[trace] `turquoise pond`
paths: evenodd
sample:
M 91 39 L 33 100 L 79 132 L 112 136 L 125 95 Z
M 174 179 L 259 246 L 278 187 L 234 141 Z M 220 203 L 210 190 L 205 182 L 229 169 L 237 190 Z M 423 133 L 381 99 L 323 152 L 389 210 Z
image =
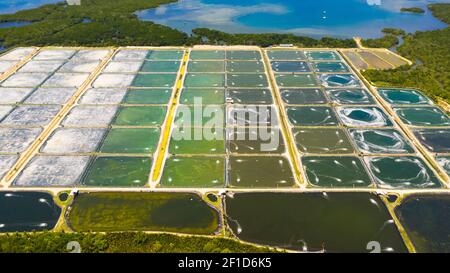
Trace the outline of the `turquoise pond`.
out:
M 426 8 L 426 5 L 437 1 L 425 0 L 417 0 L 413 2 L 408 0 L 393 0 L 385 1 L 363 0 L 323 0 L 319 1 L 309 0 L 286 0 L 282 1 L 272 0 L 249 0 L 245 1 L 229 0 L 189 0 L 163 5 L 158 8 L 137 12 L 139 18 L 163 24 L 189 33 L 193 28 L 204 27 L 235 33 L 280 32 L 289 32 L 297 34 L 318 37 L 324 36 L 347 37 L 359 36 L 364 37 L 377 37 L 381 36 L 380 30 L 385 27 L 392 27 L 405 29 L 408 33 L 418 30 L 430 30 L 444 27 L 443 23 L 433 17 L 429 11 L 424 14 L 401 13 L 399 8 L 412 6 Z M 448 2 L 448 0 L 442 0 L 441 2 Z

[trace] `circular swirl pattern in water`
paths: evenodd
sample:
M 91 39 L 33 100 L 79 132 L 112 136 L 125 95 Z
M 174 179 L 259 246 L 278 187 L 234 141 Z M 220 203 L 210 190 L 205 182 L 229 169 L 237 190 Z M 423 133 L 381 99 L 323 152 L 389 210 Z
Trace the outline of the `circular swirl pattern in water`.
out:
M 374 126 L 378 127 L 383 126 L 392 126 L 392 123 L 383 111 L 377 107 L 337 107 L 337 111 L 340 118 L 345 125 L 350 126 Z
M 352 74 L 323 74 L 319 76 L 319 79 L 322 85 L 326 87 L 359 87 L 360 83 L 358 79 Z
M 403 156 L 401 157 L 366 157 L 365 159 L 374 178 L 379 187 L 389 189 L 432 188 L 439 188 L 441 185 L 438 179 L 429 167 L 425 164 L 423 160 L 417 157 L 411 156 Z
M 351 136 L 355 142 L 359 150 L 364 153 L 371 154 L 371 153 L 388 154 L 413 153 L 411 152 L 415 152 L 408 142 L 397 130 L 391 129 L 375 130 L 357 129 L 353 129 L 349 131 Z

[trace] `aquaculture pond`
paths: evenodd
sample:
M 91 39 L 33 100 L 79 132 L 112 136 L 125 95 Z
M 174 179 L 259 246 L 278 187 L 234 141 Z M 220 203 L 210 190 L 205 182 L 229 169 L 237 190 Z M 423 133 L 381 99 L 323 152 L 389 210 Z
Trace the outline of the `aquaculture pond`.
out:
M 327 99 L 325 96 L 324 92 L 321 91 L 323 90 L 316 88 L 318 89 L 285 89 L 281 90 L 281 96 L 283 100 L 286 104 L 323 104 L 327 103 Z
M 109 156 L 107 157 L 98 157 L 94 159 L 83 180 L 83 185 L 90 186 L 99 186 L 122 187 L 144 186 L 148 181 L 148 177 L 151 169 L 152 159 L 144 157 L 125 157 Z
M 191 188 L 195 187 L 199 188 L 216 187 L 225 187 L 225 158 L 216 156 L 212 157 L 192 156 L 181 157 L 179 156 L 174 156 L 167 159 L 165 165 L 163 174 L 161 180 L 161 187 L 168 187 Z
M 446 114 L 440 109 L 436 107 L 399 107 L 393 109 L 399 117 L 405 124 L 415 126 L 450 126 L 450 117 Z
M 304 153 L 317 154 L 338 154 L 353 153 L 354 149 L 347 135 L 343 129 L 327 128 L 295 128 L 293 131 L 297 147 L 300 151 Z
M 295 182 L 288 159 L 280 156 L 270 156 L 244 157 L 232 156 L 229 160 L 229 169 L 230 187 L 248 188 L 271 188 L 294 187 Z
M 331 89 L 327 90 L 327 93 L 331 100 L 337 104 L 342 104 L 340 105 L 349 104 L 374 104 L 374 100 L 373 98 L 366 90 L 362 89 L 349 89 L 343 88 L 345 89 Z
M 339 122 L 332 108 L 328 107 L 318 106 L 320 107 L 288 107 L 286 110 L 290 123 L 294 126 L 335 126 L 339 124 Z
M 430 151 L 436 153 L 450 153 L 450 129 L 419 129 L 414 131 L 414 133 L 418 140 Z
M 379 187 L 390 189 L 415 189 L 440 188 L 442 186 L 437 177 L 428 165 L 421 158 L 413 156 L 402 156 L 398 157 L 366 157 L 365 160 Z
M 368 154 L 393 154 L 414 153 L 414 150 L 409 142 L 398 130 L 392 129 L 350 129 L 349 132 L 350 135 L 356 144 L 360 152 Z
M 450 175 L 450 156 L 438 156 L 440 157 L 436 157 L 436 159 L 439 165 L 445 170 L 448 175 Z
M 213 234 L 218 228 L 220 223 L 220 219 L 218 211 L 211 207 L 196 194 L 190 193 L 140 193 L 136 192 L 120 193 L 112 193 L 105 192 L 101 193 L 82 193 L 77 196 L 71 206 L 70 212 L 67 217 L 69 226 L 76 231 L 121 231 L 125 230 L 132 231 L 158 231 L 177 232 L 193 234 Z
M 400 206 L 396 208 L 395 212 L 402 223 L 410 239 L 418 252 L 434 253 L 450 253 L 450 195 L 446 194 L 433 195 L 429 194 L 427 195 L 412 195 L 403 200 Z
M 366 187 L 371 184 L 371 180 L 363 164 L 359 158 L 351 156 L 336 157 L 336 156 L 329 157 L 308 156 L 302 158 L 303 167 L 310 185 L 321 187 L 344 187 L 348 188 L 357 187 Z
M 427 104 L 431 104 L 431 101 L 425 96 L 416 90 L 404 89 L 378 89 L 378 92 L 384 100 L 391 104 L 396 105 L 410 105 Z
M 373 126 L 377 127 L 386 126 L 391 126 L 393 125 L 391 121 L 385 113 L 380 108 L 376 107 L 337 107 L 336 109 L 339 116 L 343 123 L 348 126 Z
M 23 232 L 49 230 L 54 228 L 61 213 L 61 208 L 54 203 L 53 196 L 48 193 L 40 192 L 6 192 L 0 192 L 0 232 Z
M 239 239 L 255 243 L 291 249 L 309 251 L 346 252 L 369 252 L 368 243 L 374 241 L 380 242 L 382 252 L 403 252 L 407 251 L 400 235 L 389 213 L 382 202 L 376 195 L 369 193 L 275 193 L 261 192 L 259 193 L 236 193 L 225 198 L 226 219 L 233 232 Z

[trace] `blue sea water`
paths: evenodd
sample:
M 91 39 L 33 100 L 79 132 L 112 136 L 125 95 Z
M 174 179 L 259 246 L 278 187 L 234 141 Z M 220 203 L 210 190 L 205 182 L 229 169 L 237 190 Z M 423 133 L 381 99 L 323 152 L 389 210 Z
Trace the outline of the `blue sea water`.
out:
M 0 23 L 0 28 L 19 27 L 31 24 L 30 22 L 2 22 L 4 23 Z
M 46 4 L 50 4 L 65 1 L 63 0 L 0 0 L 0 14 L 8 13 L 12 13 L 25 9 L 29 9 L 41 6 Z
M 402 28 L 409 32 L 413 32 L 417 30 L 431 30 L 445 27 L 446 25 L 432 16 L 431 12 L 427 10 L 425 14 L 400 13 L 400 7 L 423 7 L 426 11 L 426 5 L 430 3 L 443 2 L 450 3 L 450 0 L 244 0 L 179 0 L 178 2 L 161 6 L 157 8 L 136 12 L 141 20 L 149 20 L 188 32 L 197 27 L 206 27 L 233 33 L 254 33 L 267 32 L 290 33 L 315 37 L 331 36 L 336 37 L 345 37 L 360 36 L 364 38 L 382 36 L 380 30 L 385 27 L 391 27 Z M 65 0 L 0 0 L 0 14 L 14 12 L 25 9 L 34 8 L 46 4 L 61 2 Z
M 426 9 L 427 4 L 439 2 L 450 2 L 450 0 L 281 0 L 181 0 L 177 2 L 161 6 L 155 9 L 140 11 L 136 14 L 143 20 L 149 20 L 188 32 L 197 27 L 206 27 L 233 33 L 283 32 L 316 37 L 330 36 L 337 37 L 345 37 L 360 36 L 364 38 L 382 36 L 380 30 L 385 27 L 392 27 L 401 28 L 409 32 L 413 32 L 417 30 L 431 30 L 445 27 L 446 25 L 432 16 L 431 12 Z M 401 7 L 421 7 L 427 10 L 425 14 L 400 13 Z

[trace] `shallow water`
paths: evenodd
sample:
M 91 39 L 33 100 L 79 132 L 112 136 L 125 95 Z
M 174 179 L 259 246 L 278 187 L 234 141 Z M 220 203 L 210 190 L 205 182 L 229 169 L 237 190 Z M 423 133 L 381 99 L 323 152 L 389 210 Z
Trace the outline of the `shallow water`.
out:
M 122 187 L 144 186 L 148 181 L 148 177 L 150 172 L 152 160 L 150 158 L 140 157 L 97 157 L 88 170 L 82 184 L 88 186 L 99 186 Z
M 347 104 L 374 104 L 374 100 L 372 96 L 366 90 L 362 89 L 330 89 L 326 91 L 332 101 L 338 104 L 344 105 Z
M 435 253 L 446 253 L 450 252 L 450 195 L 413 195 L 406 198 L 399 207 L 395 210 L 408 235 L 418 252 Z
M 417 126 L 450 126 L 450 117 L 446 114 L 439 108 L 435 107 L 406 107 L 402 108 L 398 107 L 399 108 L 394 108 L 394 110 L 401 120 L 408 125 Z
M 347 135 L 344 130 L 340 129 L 328 128 L 297 128 L 293 130 L 293 132 L 297 147 L 300 151 L 304 153 L 317 154 L 346 154 L 353 153 L 354 149 Z
M 431 101 L 426 96 L 415 90 L 403 89 L 377 89 L 382 98 L 391 104 L 403 104 L 408 105 L 427 104 L 431 104 Z
M 23 232 L 49 230 L 53 228 L 57 222 L 61 212 L 61 208 L 54 203 L 53 198 L 50 194 L 41 192 L 0 192 L 0 232 Z
M 77 231 L 121 231 L 125 230 L 144 231 L 162 231 L 177 232 L 193 234 L 212 234 L 217 230 L 220 221 L 218 212 L 203 201 L 200 196 L 190 193 L 82 193 L 77 196 L 67 218 L 70 226 Z
M 377 130 L 357 129 L 350 129 L 349 132 L 351 137 L 352 137 L 360 151 L 367 154 L 394 154 L 409 153 L 413 153 L 414 150 L 407 139 L 398 131 L 394 129 L 382 129 Z
M 440 181 L 430 168 L 425 163 L 422 159 L 414 156 L 403 156 L 399 157 L 366 157 L 365 160 L 379 187 L 389 189 L 429 189 L 442 187 Z M 403 170 L 400 172 L 397 170 Z
M 315 156 L 311 157 L 302 157 L 302 161 L 308 181 L 314 186 L 321 187 L 345 187 L 349 188 L 354 187 L 366 187 L 371 184 L 371 180 L 360 159 L 356 157 L 335 157 L 337 156 L 329 157 L 319 157 Z
M 294 126 L 331 126 L 338 125 L 339 122 L 331 107 L 288 107 L 286 110 L 290 123 Z
M 414 133 L 418 140 L 430 151 L 436 153 L 450 153 L 450 129 L 419 129 L 414 131 Z
M 281 96 L 283 100 L 286 104 L 323 104 L 327 103 L 327 99 L 324 93 L 321 89 L 283 89 L 285 90 L 281 90 Z
M 302 194 L 290 193 L 235 193 L 233 197 L 226 197 L 226 211 L 228 223 L 237 237 L 245 241 L 299 250 L 314 251 L 319 251 L 323 249 L 328 252 L 369 252 L 367 246 L 370 241 L 376 241 L 380 243 L 382 252 L 406 252 L 406 249 L 394 223 L 384 205 L 377 196 L 369 193 L 306 193 Z
M 185 188 L 200 187 L 204 188 L 211 187 L 223 187 L 225 184 L 225 161 L 224 157 L 202 157 L 198 156 L 194 157 L 173 157 L 167 158 L 161 180 L 161 187 L 176 187 Z
M 247 157 L 231 156 L 229 160 L 229 171 L 230 187 L 249 188 L 275 188 L 292 187 L 296 184 L 293 175 L 288 159 L 280 156 L 269 156 Z
M 338 115 L 344 124 L 348 126 L 391 126 L 393 125 L 389 118 L 383 111 L 383 110 L 377 107 L 337 107 L 337 111 Z
M 286 32 L 317 37 L 327 36 L 346 37 L 360 36 L 365 38 L 382 36 L 380 30 L 385 27 L 394 27 L 404 29 L 408 32 L 419 30 L 427 30 L 445 27 L 443 23 L 433 17 L 429 11 L 423 14 L 400 13 L 400 7 L 418 6 L 426 9 L 426 4 L 436 2 L 429 0 L 419 0 L 412 3 L 407 0 L 380 1 L 376 5 L 377 1 L 354 0 L 334 1 L 336 0 L 306 1 L 286 0 L 281 2 L 274 0 L 250 0 L 246 1 L 228 0 L 191 0 L 189 1 L 180 1 L 162 6 L 156 9 L 145 10 L 137 13 L 142 20 L 150 20 L 188 32 L 197 27 L 205 27 L 228 32 L 241 33 L 272 32 Z M 439 2 L 448 2 L 443 0 Z
M 7 13 L 12 13 L 21 10 L 25 9 L 29 9 L 41 6 L 41 5 L 57 3 L 58 2 L 63 2 L 63 0 L 2 0 L 0 3 L 0 14 Z
M 446 171 L 449 176 L 450 174 L 450 156 L 440 156 L 435 158 L 437 159 L 436 160 L 441 167 Z

